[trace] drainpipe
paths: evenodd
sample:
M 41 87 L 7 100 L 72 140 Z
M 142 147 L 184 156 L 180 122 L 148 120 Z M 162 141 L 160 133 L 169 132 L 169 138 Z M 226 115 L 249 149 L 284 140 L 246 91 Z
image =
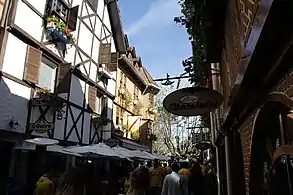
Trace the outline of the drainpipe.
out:
M 219 124 L 219 116 L 217 110 L 213 113 L 215 114 L 211 113 L 210 114 L 212 129 L 212 137 L 213 143 L 214 145 L 215 134 L 217 127 L 219 130 L 220 125 Z M 221 195 L 220 171 L 219 160 L 219 150 L 217 146 L 216 147 L 216 163 L 217 171 L 216 175 L 217 179 L 217 189 L 218 195 Z M 219 65 L 215 63 L 211 63 L 212 83 L 214 91 L 215 90 L 217 90 L 217 74 L 216 74 L 219 70 Z M 215 120 L 215 121 L 213 120 L 214 118 Z

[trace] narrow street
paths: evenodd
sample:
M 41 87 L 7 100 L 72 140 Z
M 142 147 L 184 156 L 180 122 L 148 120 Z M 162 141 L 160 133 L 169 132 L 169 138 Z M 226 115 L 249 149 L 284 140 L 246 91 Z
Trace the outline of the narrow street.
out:
M 293 29 L 291 23 L 293 16 L 293 0 L 168 0 L 147 0 L 142 1 L 116 0 L 0 0 L 0 103 L 0 195 L 221 195 L 293 195 Z

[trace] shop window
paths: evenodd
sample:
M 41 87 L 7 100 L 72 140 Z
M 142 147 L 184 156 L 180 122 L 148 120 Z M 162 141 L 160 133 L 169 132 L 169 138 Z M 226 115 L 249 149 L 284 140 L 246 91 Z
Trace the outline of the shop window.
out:
M 43 56 L 42 59 L 39 71 L 39 77 L 38 86 L 42 88 L 46 88 L 51 90 L 51 92 L 54 92 L 55 82 L 57 65 L 51 61 L 47 58 Z

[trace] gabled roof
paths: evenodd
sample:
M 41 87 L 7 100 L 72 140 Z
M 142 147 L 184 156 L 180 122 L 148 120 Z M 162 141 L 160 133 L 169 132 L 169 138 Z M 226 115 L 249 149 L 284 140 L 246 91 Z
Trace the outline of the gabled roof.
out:
M 158 87 L 159 87 L 156 82 L 155 82 L 150 74 L 146 69 L 147 68 L 143 67 L 141 69 L 141 73 L 143 77 L 146 81 L 148 84 L 152 84 Z
M 142 77 L 143 77 L 149 88 L 152 88 L 151 93 L 157 94 L 160 90 L 159 86 L 157 84 L 153 79 L 152 77 L 146 69 L 146 68 L 142 66 L 140 69 L 140 73 Z

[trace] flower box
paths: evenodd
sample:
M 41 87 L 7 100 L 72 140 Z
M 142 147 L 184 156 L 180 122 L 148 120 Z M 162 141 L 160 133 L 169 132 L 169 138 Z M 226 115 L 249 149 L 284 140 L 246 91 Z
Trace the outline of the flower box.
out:
M 53 39 L 58 40 L 63 43 L 68 44 L 70 43 L 69 39 L 55 28 L 52 26 L 47 26 L 47 30 L 50 32 L 49 36 L 51 35 Z
M 48 32 L 48 37 L 59 42 L 66 44 L 74 43 L 75 41 L 75 39 L 73 37 L 72 30 L 68 28 L 67 27 L 65 23 L 59 18 L 53 15 L 51 16 L 49 16 L 46 21 L 46 28 Z

